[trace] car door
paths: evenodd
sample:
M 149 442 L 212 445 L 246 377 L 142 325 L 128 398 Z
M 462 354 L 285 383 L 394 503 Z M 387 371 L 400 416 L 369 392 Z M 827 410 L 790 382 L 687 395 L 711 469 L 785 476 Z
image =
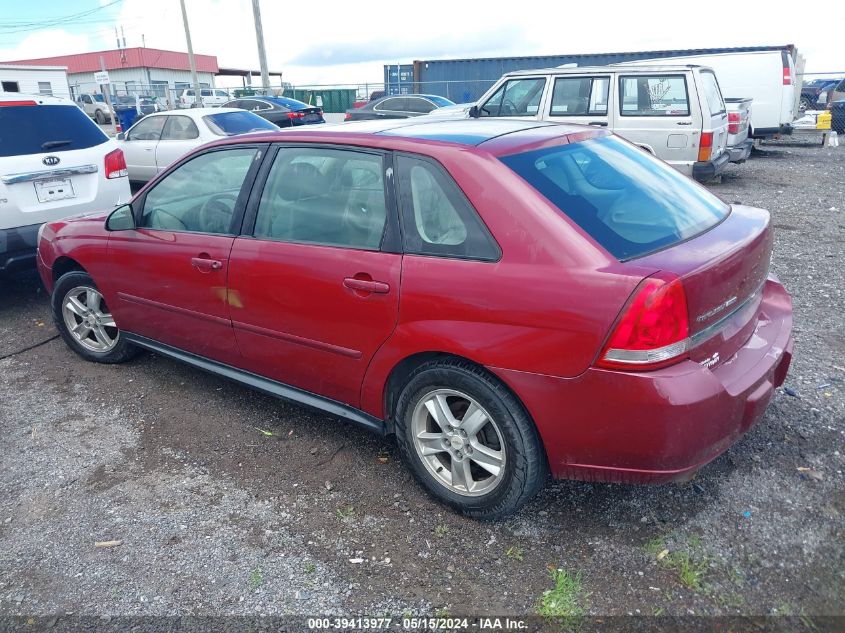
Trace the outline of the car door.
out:
M 117 300 L 111 306 L 121 329 L 143 337 L 225 363 L 234 364 L 239 359 L 229 316 L 226 282 L 229 271 L 229 256 L 235 233 L 239 229 L 246 197 L 267 145 L 256 145 L 214 148 L 192 157 L 174 169 L 133 202 L 136 229 L 111 232 L 108 249 L 111 291 Z
M 229 302 L 236 340 L 244 358 L 244 368 L 270 378 L 357 407 L 360 388 L 369 360 L 393 330 L 397 321 L 402 257 L 398 248 L 398 223 L 385 190 L 392 176 L 385 155 L 370 150 L 288 146 L 279 148 L 262 188 L 258 182 L 249 205 L 244 234 L 235 239 L 230 259 Z
M 554 77 L 546 118 L 551 121 L 581 124 L 599 127 L 609 127 L 609 114 L 612 98 L 609 90 L 611 79 L 609 74 L 575 76 L 569 75 Z
M 427 114 L 436 109 L 436 105 L 429 100 L 423 97 L 410 96 L 406 98 L 406 103 L 405 105 L 408 111 L 407 115 L 413 117 L 420 116 Z
M 169 115 L 164 125 L 160 139 L 155 150 L 157 173 L 161 171 L 196 147 L 201 144 L 199 130 L 193 119 L 186 115 Z
M 125 158 L 130 180 L 137 181 L 147 181 L 153 178 L 158 172 L 156 157 L 156 150 L 167 116 L 161 115 L 157 116 L 146 116 L 128 130 L 121 145 Z
M 689 175 L 698 155 L 698 141 L 703 125 L 701 108 L 697 100 L 691 99 L 690 94 L 695 89 L 689 85 L 690 75 L 676 72 L 626 74 L 620 71 L 617 81 L 617 103 L 612 128 L 614 132 L 649 151 Z

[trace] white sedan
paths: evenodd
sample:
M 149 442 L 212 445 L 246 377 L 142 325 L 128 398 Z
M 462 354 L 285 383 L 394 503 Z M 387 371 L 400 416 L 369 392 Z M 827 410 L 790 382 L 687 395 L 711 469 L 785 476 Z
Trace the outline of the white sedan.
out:
M 251 112 L 234 108 L 196 108 L 184 110 L 162 112 L 148 115 L 139 120 L 124 133 L 118 134 L 117 143 L 124 153 L 130 181 L 145 182 L 150 180 L 172 163 L 196 147 L 223 137 L 259 131 L 278 131 L 279 127 Z

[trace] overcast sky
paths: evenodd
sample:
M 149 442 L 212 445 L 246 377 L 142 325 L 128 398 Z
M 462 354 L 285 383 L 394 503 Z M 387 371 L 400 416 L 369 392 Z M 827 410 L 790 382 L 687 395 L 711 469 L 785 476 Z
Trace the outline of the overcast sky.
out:
M 416 59 L 547 54 L 564 54 L 794 43 L 807 60 L 807 72 L 845 71 L 845 2 L 801 3 L 755 0 L 697 4 L 640 2 L 608 0 L 597 3 L 550 1 L 496 3 L 473 0 L 398 2 L 351 0 L 262 0 L 261 7 L 270 70 L 284 72 L 284 80 L 297 84 L 361 83 L 382 81 L 384 63 L 408 63 Z M 176 50 L 187 50 L 178 0 L 43 0 L 31 2 L 0 0 L 0 61 L 115 48 L 114 26 L 123 26 L 127 47 L 141 46 L 143 34 L 147 46 Z M 258 67 L 251 0 L 186 0 L 195 52 L 216 55 L 222 66 Z M 106 5 L 90 15 L 50 25 L 44 23 Z M 701 17 L 692 17 L 692 5 Z

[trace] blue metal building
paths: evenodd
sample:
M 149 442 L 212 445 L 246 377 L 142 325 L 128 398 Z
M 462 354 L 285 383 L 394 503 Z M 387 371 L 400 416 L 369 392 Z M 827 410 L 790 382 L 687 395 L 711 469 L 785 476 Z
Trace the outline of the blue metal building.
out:
M 414 61 L 412 65 L 385 65 L 384 70 L 386 89 L 391 93 L 410 92 L 438 94 L 458 103 L 475 101 L 505 73 L 520 70 L 547 68 L 568 64 L 583 66 L 605 65 L 638 60 L 724 53 L 785 50 L 794 55 L 794 45 L 724 48 L 646 51 L 630 52 L 489 58 Z M 410 76 L 409 67 L 413 70 L 413 86 L 409 85 L 407 80 Z M 402 77 L 401 88 L 397 82 L 400 68 Z

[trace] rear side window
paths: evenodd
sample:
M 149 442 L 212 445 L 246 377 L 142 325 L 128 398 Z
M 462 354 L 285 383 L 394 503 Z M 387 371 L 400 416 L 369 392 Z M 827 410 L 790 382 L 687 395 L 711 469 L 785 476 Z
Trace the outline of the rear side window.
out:
M 107 137 L 93 121 L 79 107 L 66 105 L 35 105 L 31 106 L 0 106 L 0 157 L 62 152 L 89 148 L 106 142 Z
M 726 108 L 715 74 L 709 71 L 701 71 L 700 74 L 706 99 L 711 115 L 717 115 L 725 112 Z
M 512 116 L 535 116 L 538 112 L 541 99 L 546 82 L 545 78 L 527 78 L 523 79 L 512 79 L 505 82 L 481 108 L 481 116 L 499 117 Z
M 199 137 L 199 131 L 195 123 L 190 117 L 184 116 L 168 116 L 161 136 L 161 140 L 191 140 Z
M 682 75 L 661 75 L 651 76 L 639 75 L 620 77 L 620 115 L 625 116 L 688 116 L 690 112 L 686 77 Z
M 696 236 L 717 224 L 729 214 L 729 207 L 711 193 L 644 151 L 620 139 L 608 136 L 600 138 L 503 157 L 502 161 L 530 184 L 616 258 L 620 260 L 632 259 L 673 245 Z
M 555 81 L 550 112 L 550 116 L 607 115 L 609 78 L 605 77 L 592 78 L 588 77 L 559 77 Z
M 483 223 L 458 186 L 440 165 L 423 159 L 407 156 L 398 156 L 397 161 L 401 214 L 402 212 L 404 249 L 406 253 L 483 260 L 497 260 L 500 255 L 498 246 Z
M 277 126 L 262 118 L 250 112 L 243 111 L 241 112 L 229 112 L 204 116 L 203 119 L 213 133 L 219 136 L 229 136 L 256 131 L 274 130 L 278 130 Z

